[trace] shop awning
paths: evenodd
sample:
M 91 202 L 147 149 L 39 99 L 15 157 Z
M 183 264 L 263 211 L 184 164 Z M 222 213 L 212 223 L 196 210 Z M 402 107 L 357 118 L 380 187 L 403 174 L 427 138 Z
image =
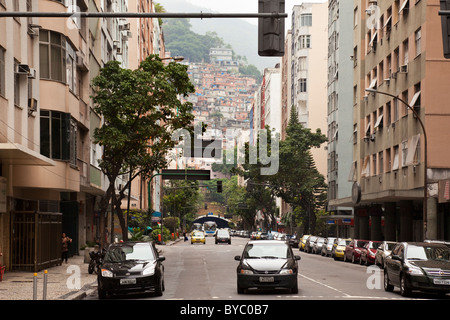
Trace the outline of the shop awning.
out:
M 15 165 L 25 165 L 48 166 L 54 166 L 57 164 L 52 160 L 22 145 L 13 143 L 0 143 L 0 161 L 2 164 Z

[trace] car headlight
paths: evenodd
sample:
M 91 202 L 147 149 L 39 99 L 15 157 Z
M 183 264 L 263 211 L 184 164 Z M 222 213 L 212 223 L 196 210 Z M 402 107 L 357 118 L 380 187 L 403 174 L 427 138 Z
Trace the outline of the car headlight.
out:
M 282 275 L 293 274 L 293 270 L 291 269 L 283 269 L 280 271 L 280 275 Z
M 143 270 L 142 274 L 145 275 L 154 275 L 155 271 L 155 265 L 151 266 Z
M 253 271 L 246 269 L 241 269 L 240 272 L 240 274 L 248 274 L 246 275 L 250 274 L 254 274 Z
M 408 269 L 407 273 L 411 275 L 423 275 L 423 271 L 419 268 L 411 265 L 407 265 Z
M 103 277 L 113 278 L 111 277 L 113 277 L 113 273 L 110 270 L 106 269 L 101 269 L 101 273 Z

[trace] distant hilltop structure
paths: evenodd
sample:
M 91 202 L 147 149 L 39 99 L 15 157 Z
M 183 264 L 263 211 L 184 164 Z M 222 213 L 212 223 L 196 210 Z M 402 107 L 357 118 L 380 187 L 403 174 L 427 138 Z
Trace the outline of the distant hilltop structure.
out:
M 210 48 L 210 52 L 209 54 L 211 63 L 219 66 L 227 70 L 228 71 L 235 72 L 239 72 L 239 62 L 233 59 L 232 53 L 232 49 L 228 48 Z

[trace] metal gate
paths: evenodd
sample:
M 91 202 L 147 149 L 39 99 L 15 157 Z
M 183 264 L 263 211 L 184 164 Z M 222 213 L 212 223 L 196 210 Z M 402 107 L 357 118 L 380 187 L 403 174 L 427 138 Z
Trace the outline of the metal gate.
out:
M 54 213 L 31 211 L 20 211 L 16 212 L 12 212 L 12 238 L 11 247 L 12 259 L 11 270 L 27 270 L 36 272 L 45 268 L 61 264 L 61 251 L 62 213 Z

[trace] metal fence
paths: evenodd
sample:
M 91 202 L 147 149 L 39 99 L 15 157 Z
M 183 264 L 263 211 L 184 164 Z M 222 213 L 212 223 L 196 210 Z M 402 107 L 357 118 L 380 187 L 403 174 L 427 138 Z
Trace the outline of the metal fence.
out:
M 31 211 L 18 211 L 12 213 L 12 244 L 11 242 L 12 261 L 11 270 L 27 270 L 35 272 L 46 268 L 61 264 L 61 253 L 62 213 L 55 213 Z

